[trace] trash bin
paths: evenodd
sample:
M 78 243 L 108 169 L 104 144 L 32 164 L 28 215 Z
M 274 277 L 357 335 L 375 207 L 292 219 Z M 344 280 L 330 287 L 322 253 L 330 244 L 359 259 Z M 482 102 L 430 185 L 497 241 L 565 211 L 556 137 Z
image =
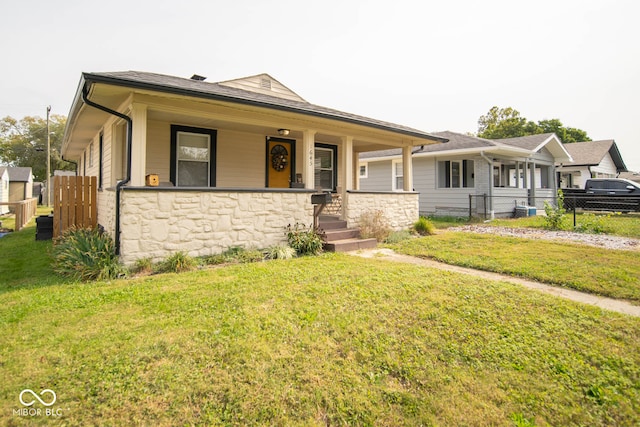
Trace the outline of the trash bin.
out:
M 51 240 L 53 236 L 53 215 L 41 215 L 36 218 L 36 240 Z

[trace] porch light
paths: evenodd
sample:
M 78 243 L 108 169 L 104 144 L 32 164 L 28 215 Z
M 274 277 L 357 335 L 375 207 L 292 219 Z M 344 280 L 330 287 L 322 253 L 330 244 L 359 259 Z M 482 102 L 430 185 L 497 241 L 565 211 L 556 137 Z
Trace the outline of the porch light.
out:
M 278 134 L 282 136 L 285 136 L 289 135 L 290 131 L 291 130 L 287 129 L 281 128 L 283 129 L 278 129 Z

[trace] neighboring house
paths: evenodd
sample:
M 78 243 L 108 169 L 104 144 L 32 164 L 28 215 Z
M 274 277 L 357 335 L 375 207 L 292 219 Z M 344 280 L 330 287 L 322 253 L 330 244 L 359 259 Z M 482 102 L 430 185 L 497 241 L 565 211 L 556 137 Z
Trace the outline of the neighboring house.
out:
M 399 147 L 408 159 L 414 147 L 443 142 L 442 138 L 414 129 L 311 104 L 267 74 L 210 84 L 197 74 L 190 79 L 142 72 L 83 73 L 67 122 L 62 150 L 65 159 L 77 161 L 79 174 L 98 177 L 98 223 L 115 238 L 121 259 L 127 264 L 144 257 L 156 260 L 178 251 L 200 256 L 219 253 L 233 246 L 262 248 L 285 242 L 284 228 L 289 224 L 312 224 L 314 213 L 310 195 L 320 190 L 331 192 L 341 200 L 341 216 L 354 226 L 362 213 L 382 208 L 396 229 L 409 227 L 418 218 L 418 194 L 413 191 L 411 164 L 404 168 L 405 184 L 402 192 L 358 192 L 358 153 Z
M 557 168 L 561 178 L 561 188 L 585 188 L 586 181 L 591 178 L 615 178 L 622 172 L 627 170 L 617 146 L 614 140 L 603 140 L 599 141 L 593 141 L 565 144 L 565 148 L 574 160 L 573 164 L 567 165 L 562 162 L 557 163 Z
M 9 175 L 6 167 L 0 166 L 0 216 L 1 215 L 9 212 L 9 206 L 1 204 L 2 203 L 9 203 Z
M 7 170 L 9 178 L 9 202 L 14 203 L 32 198 L 33 190 L 33 176 L 31 167 L 7 167 Z
M 557 186 L 554 162 L 570 162 L 571 158 L 554 133 L 499 140 L 490 140 L 447 131 L 433 134 L 450 140 L 446 143 L 421 147 L 413 151 L 413 188 L 420 193 L 420 214 L 425 215 L 456 216 L 468 216 L 471 207 L 471 215 L 508 216 L 513 214 L 516 204 L 543 208 L 545 200 L 554 200 Z M 403 186 L 403 159 L 398 149 L 360 155 L 360 186 L 361 190 L 394 191 Z

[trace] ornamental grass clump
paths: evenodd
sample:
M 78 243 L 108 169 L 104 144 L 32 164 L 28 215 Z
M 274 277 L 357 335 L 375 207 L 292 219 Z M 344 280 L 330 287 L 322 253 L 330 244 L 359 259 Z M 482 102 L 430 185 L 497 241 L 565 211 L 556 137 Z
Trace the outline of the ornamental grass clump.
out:
M 59 274 L 79 281 L 108 280 L 125 276 L 126 271 L 115 252 L 115 243 L 109 234 L 103 232 L 96 228 L 92 229 L 82 228 L 71 228 L 53 242 L 52 252 L 54 271 Z
M 414 230 L 419 234 L 423 236 L 427 235 L 431 235 L 435 234 L 435 226 L 430 220 L 425 217 L 421 216 L 414 224 Z
M 362 238 L 374 238 L 379 242 L 385 241 L 392 232 L 390 225 L 382 210 L 376 210 L 374 211 L 367 211 L 361 214 L 361 215 L 358 219 L 358 226 L 360 230 L 360 234 Z
M 179 251 L 174 253 L 158 264 L 157 269 L 157 273 L 165 273 L 172 272 L 177 273 L 189 271 L 194 270 L 198 265 L 196 259 L 181 251 Z

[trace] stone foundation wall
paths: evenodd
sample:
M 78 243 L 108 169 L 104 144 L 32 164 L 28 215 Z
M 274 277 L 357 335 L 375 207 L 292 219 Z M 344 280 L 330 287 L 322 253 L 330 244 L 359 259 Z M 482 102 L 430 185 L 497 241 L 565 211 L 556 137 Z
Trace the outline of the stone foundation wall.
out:
M 381 210 L 392 229 L 396 231 L 409 228 L 419 219 L 419 193 L 407 192 L 348 192 L 345 214 L 349 227 L 357 227 L 358 220 L 363 213 Z
M 127 189 L 122 191 L 121 218 L 121 259 L 126 264 L 130 264 L 141 258 L 150 258 L 156 262 L 180 250 L 191 256 L 206 256 L 220 253 L 234 246 L 259 249 L 286 242 L 285 226 L 298 222 L 310 226 L 313 222 L 313 209 L 309 192 L 278 191 L 242 191 L 226 190 L 204 191 L 153 191 L 138 189 Z
M 103 227 L 105 231 L 111 235 L 111 237 L 115 239 L 115 197 L 116 193 L 114 188 L 101 190 L 97 193 L 97 217 L 98 225 Z

